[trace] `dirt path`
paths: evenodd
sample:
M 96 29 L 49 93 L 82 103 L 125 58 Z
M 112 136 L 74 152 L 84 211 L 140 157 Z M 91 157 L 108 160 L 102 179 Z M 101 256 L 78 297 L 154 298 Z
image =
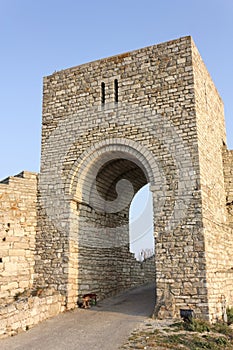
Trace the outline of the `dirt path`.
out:
M 0 340 L 0 349 L 3 350 L 116 350 L 126 341 L 131 331 L 136 328 L 138 324 L 146 319 L 152 313 L 154 304 L 154 285 L 147 285 L 122 294 L 116 297 L 107 299 L 101 302 L 95 307 L 88 310 L 80 309 L 64 313 L 56 317 L 43 322 L 29 331 L 7 339 Z

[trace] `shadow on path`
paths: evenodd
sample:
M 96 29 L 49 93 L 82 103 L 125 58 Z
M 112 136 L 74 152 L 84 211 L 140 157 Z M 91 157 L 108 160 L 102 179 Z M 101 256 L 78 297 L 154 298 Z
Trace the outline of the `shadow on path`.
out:
M 124 292 L 114 297 L 108 298 L 98 303 L 97 306 L 92 308 L 93 310 L 107 312 L 114 312 L 136 316 L 150 316 L 153 312 L 155 300 L 155 284 L 148 284 L 143 286 L 132 289 L 126 292 Z

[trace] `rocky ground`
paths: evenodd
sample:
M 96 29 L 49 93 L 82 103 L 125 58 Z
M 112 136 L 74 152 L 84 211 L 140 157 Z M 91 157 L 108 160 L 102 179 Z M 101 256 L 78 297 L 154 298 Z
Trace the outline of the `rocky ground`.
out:
M 203 321 L 194 320 L 191 324 L 182 323 L 179 319 L 176 323 L 174 320 L 163 321 L 147 319 L 138 328 L 132 332 L 128 340 L 120 349 L 124 350 L 141 349 L 152 350 L 150 349 L 163 350 L 171 349 L 176 350 L 180 349 L 187 350 L 209 349 L 214 350 L 233 350 L 233 328 L 223 324 L 210 325 Z

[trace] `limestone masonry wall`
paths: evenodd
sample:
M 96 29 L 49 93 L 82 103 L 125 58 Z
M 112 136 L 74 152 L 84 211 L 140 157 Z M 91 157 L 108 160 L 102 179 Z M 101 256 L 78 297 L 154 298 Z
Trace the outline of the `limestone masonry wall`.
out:
M 14 298 L 18 293 L 22 293 L 26 289 L 32 288 L 34 279 L 35 251 L 35 239 L 37 223 L 37 215 L 36 211 L 37 199 L 37 174 L 28 172 L 24 172 L 16 176 L 11 177 L 0 183 L 0 270 L 1 283 L 0 284 L 0 304 L 14 300 Z
M 87 247 L 80 250 L 79 253 L 79 260 L 81 263 L 79 269 L 79 282 L 78 297 L 79 297 L 86 293 L 90 292 L 90 290 L 97 293 L 99 299 L 103 299 L 107 297 L 136 286 L 155 281 L 155 269 L 154 256 L 141 262 L 134 259 L 134 254 L 130 253 L 128 247 L 115 248 L 109 249 L 110 248 L 100 249 L 92 249 Z M 107 260 L 107 264 L 103 259 Z
M 47 291 L 42 293 L 44 294 L 39 296 L 27 294 L 22 295 L 18 297 L 16 301 L 5 305 L 0 305 L 0 339 L 8 336 L 12 336 L 22 331 L 27 331 L 35 325 L 44 320 L 57 315 L 65 310 L 65 297 L 53 290 L 45 290 Z
M 197 122 L 200 172 L 200 185 L 202 201 L 203 230 L 205 239 L 204 244 L 204 248 L 206 260 L 206 284 L 208 291 L 208 299 L 210 320 L 222 319 L 222 306 L 225 302 L 228 305 L 233 305 L 233 232 L 229 224 L 229 217 L 227 214 L 227 205 L 226 198 L 230 193 L 230 179 L 228 176 L 227 187 L 225 187 L 224 176 L 227 174 L 224 171 L 224 157 L 231 153 L 225 151 L 226 137 L 223 103 L 195 46 L 193 44 L 193 64 L 195 87 L 195 98 Z M 229 162 L 228 165 L 228 175 L 230 175 L 229 168 Z M 228 162 L 233 160 L 228 157 Z
M 190 36 L 63 70 L 44 78 L 43 97 L 42 146 L 40 174 L 25 172 L 0 182 L 0 338 L 28 328 L 46 318 L 77 306 L 77 301 L 84 293 L 96 292 L 99 300 L 137 285 L 155 281 L 155 316 L 161 318 L 180 316 L 180 309 L 194 309 L 196 316 L 215 321 L 223 318 L 224 308 L 233 304 L 233 151 L 227 151 L 223 103 Z M 141 263 L 135 260 L 129 250 L 129 207 L 134 196 L 145 184 L 150 184 L 153 200 L 155 256 Z M 143 236 L 147 231 L 138 233 Z
M 34 269 L 36 260 L 40 259 L 39 253 L 36 249 L 37 211 L 38 188 L 37 187 L 38 174 L 24 171 L 18 175 L 10 177 L 0 182 L 0 237 L 1 241 L 0 248 L 0 339 L 29 329 L 38 323 L 48 318 L 56 315 L 66 309 L 66 297 L 53 288 L 47 288 L 47 284 L 40 284 L 40 288 L 35 282 L 35 273 Z M 128 276 L 126 287 L 130 288 L 132 286 L 149 282 L 154 281 L 155 269 L 153 259 L 149 259 L 142 263 L 138 263 L 129 252 L 125 252 L 125 255 L 130 254 L 131 262 L 128 267 L 124 265 L 124 274 Z M 118 282 L 120 287 L 122 277 L 119 270 L 119 275 Z M 49 262 L 51 259 L 49 252 L 49 247 L 47 247 Z M 85 258 L 90 259 L 87 250 Z M 99 294 L 97 299 L 101 299 L 101 294 Z M 90 291 L 87 289 L 81 293 Z M 88 274 L 88 263 L 86 269 Z M 123 289 L 118 287 L 119 291 Z M 89 271 L 89 279 L 91 271 Z
M 127 208 L 113 211 L 108 199 L 116 198 L 115 184 L 126 176 L 133 188 L 134 195 L 145 183 L 150 183 L 153 196 L 156 262 L 156 285 L 158 312 L 159 317 L 178 315 L 180 308 L 193 307 L 198 315 L 208 315 L 208 304 L 204 247 L 204 238 L 200 184 L 198 137 L 196 121 L 194 79 L 192 61 L 192 42 L 190 36 L 83 65 L 58 72 L 44 79 L 41 170 L 39 186 L 40 196 L 39 228 L 37 238 L 37 245 L 41 258 L 35 263 L 40 282 L 50 285 L 68 296 L 68 305 L 72 307 L 80 290 L 87 288 L 94 289 L 102 294 L 117 291 L 116 275 L 112 266 L 115 262 L 115 257 L 109 259 L 106 248 L 123 247 L 127 244 L 128 237 Z M 95 276 L 90 283 L 85 283 L 85 265 L 82 252 L 86 247 L 94 249 L 102 248 L 99 258 L 102 263 L 102 275 L 108 276 L 108 284 L 102 279 L 97 280 L 96 259 L 89 259 L 89 266 Z M 47 250 L 48 245 L 53 258 L 49 261 Z M 118 88 L 116 101 L 115 80 Z M 78 261 L 74 259 L 78 253 Z
M 0 182 L 0 289 L 0 339 L 10 335 L 14 335 L 23 330 L 27 330 L 39 322 L 55 315 L 65 310 L 65 297 L 61 295 L 53 289 L 34 289 L 34 283 L 35 271 L 34 271 L 36 251 L 35 250 L 35 240 L 37 224 L 37 200 L 38 196 L 37 189 L 37 174 L 24 171 L 18 175 L 6 179 Z

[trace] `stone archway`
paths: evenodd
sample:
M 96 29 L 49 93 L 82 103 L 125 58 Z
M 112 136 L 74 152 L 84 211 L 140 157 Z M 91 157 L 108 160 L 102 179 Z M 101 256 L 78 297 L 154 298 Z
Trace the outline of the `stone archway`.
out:
M 77 271 L 78 295 L 92 291 L 96 292 L 101 298 L 149 281 L 155 281 L 154 258 L 142 265 L 134 259 L 133 254 L 129 252 L 129 209 L 132 199 L 139 189 L 149 182 L 155 188 L 155 175 L 158 179 L 158 170 L 154 159 L 149 151 L 137 142 L 124 139 L 110 139 L 103 141 L 85 152 L 72 168 L 66 187 L 71 197 L 70 237 L 74 236 L 72 232 L 77 232 L 77 240 L 69 251 L 77 253 L 78 263 L 72 269 Z M 75 255 L 71 260 L 75 262 Z
M 180 309 L 193 309 L 197 317 L 215 320 L 222 318 L 222 305 L 233 306 L 232 280 L 232 219 L 230 210 L 232 199 L 232 151 L 227 150 L 222 101 L 190 36 L 179 39 L 63 70 L 46 77 L 43 83 L 43 106 L 41 160 L 38 189 L 35 194 L 36 177 L 31 188 L 31 175 L 25 174 L 4 180 L 3 191 L 9 194 L 9 198 L 20 197 L 19 216 L 13 215 L 12 222 L 22 225 L 22 232 L 30 241 L 27 249 L 19 249 L 10 240 L 9 251 L 13 248 L 12 258 L 19 253 L 19 260 L 29 261 L 30 281 L 36 289 L 52 293 L 55 302 L 59 300 L 61 309 L 76 307 L 79 293 L 94 289 L 102 297 L 126 288 L 139 281 L 140 274 L 133 264 L 128 251 L 128 210 L 131 199 L 135 192 L 146 183 L 150 183 L 154 204 L 154 225 L 156 274 L 152 276 L 156 284 L 156 300 L 155 315 L 162 318 L 179 315 Z M 7 279 L 2 291 L 12 296 L 13 290 L 21 291 L 26 282 L 23 277 L 22 283 L 10 287 Z M 12 263 L 8 264 L 8 247 L 2 259 L 7 273 L 11 273 Z M 35 322 L 47 316 L 42 303 L 41 315 L 34 317 Z M 7 220 L 9 234 L 16 233 L 12 224 Z M 50 296 L 48 302 L 54 314 Z M 27 178 L 21 182 L 20 177 Z M 35 230 L 35 247 L 33 242 Z
M 91 284 L 85 283 L 82 276 L 90 274 L 86 269 L 87 263 L 82 263 L 81 247 L 93 240 L 93 251 L 84 253 L 86 261 L 98 248 L 98 244 L 106 249 L 126 247 L 128 243 L 126 236 L 127 206 L 132 188 L 125 186 L 130 183 L 134 191 L 145 183 L 150 183 L 154 202 L 154 231 L 156 250 L 156 280 L 157 302 L 156 313 L 162 317 L 178 315 L 181 308 L 192 308 L 198 316 L 215 318 L 215 303 L 222 291 L 215 272 L 221 271 L 226 261 L 217 254 L 219 236 L 225 252 L 225 238 L 217 223 L 213 223 L 212 216 L 225 224 L 225 212 L 226 192 L 224 186 L 222 159 L 222 144 L 225 140 L 222 104 L 190 37 L 181 39 L 75 67 L 54 74 L 44 79 L 44 91 L 41 166 L 39 193 L 37 243 L 38 259 L 35 266 L 37 284 L 53 287 L 67 297 L 67 308 L 75 307 L 79 284 L 84 290 Z M 115 184 L 124 196 L 116 197 Z M 97 255 L 92 264 L 101 266 Z M 224 287 L 225 292 L 231 301 L 230 292 Z M 117 79 L 117 100 L 114 94 Z M 209 291 L 214 290 L 214 298 L 210 297 Z M 209 130 L 215 130 L 217 135 L 211 134 Z M 116 229 L 120 239 L 116 241 Z M 101 93 L 104 85 L 104 99 Z M 115 206 L 123 207 L 116 211 Z M 95 282 L 95 272 L 92 276 Z M 105 286 L 103 294 L 107 293 Z

